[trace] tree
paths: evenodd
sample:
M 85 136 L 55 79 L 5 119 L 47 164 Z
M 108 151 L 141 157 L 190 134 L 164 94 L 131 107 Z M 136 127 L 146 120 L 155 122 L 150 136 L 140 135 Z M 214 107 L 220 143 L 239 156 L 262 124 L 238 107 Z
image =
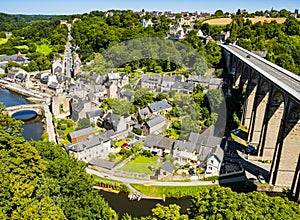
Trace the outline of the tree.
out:
M 87 118 L 82 118 L 78 120 L 77 124 L 78 126 L 77 125 L 77 130 L 89 127 L 91 126 L 90 120 Z
M 223 11 L 219 9 L 220 10 L 217 10 L 214 14 L 215 17 L 223 17 L 224 16 Z
M 180 206 L 174 204 L 168 205 L 170 206 L 165 206 L 158 204 L 157 204 L 155 208 L 152 209 L 152 219 L 157 220 L 187 220 L 188 218 L 188 216 L 180 214 Z
M 119 99 L 115 98 L 117 99 L 113 99 L 112 107 L 113 113 L 121 116 L 125 115 L 129 115 L 131 108 L 132 103 L 130 101 L 126 100 Z

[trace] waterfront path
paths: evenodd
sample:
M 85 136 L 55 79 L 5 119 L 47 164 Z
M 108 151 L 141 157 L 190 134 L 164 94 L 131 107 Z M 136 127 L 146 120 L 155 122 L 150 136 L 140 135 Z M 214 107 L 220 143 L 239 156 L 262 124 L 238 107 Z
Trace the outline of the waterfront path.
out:
M 8 89 L 15 92 L 25 96 L 27 96 L 39 99 L 43 99 L 44 97 L 40 95 L 40 93 L 36 91 L 29 89 L 24 88 L 21 86 L 15 83 L 12 83 L 8 81 L 1 79 L 0 81 L 0 85 L 3 86 Z

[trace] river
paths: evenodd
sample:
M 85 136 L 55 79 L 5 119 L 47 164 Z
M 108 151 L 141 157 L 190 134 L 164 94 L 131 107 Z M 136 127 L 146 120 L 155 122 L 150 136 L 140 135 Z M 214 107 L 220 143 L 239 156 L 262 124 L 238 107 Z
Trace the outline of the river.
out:
M 130 201 L 126 195 L 118 194 L 102 191 L 100 191 L 100 193 L 103 197 L 109 204 L 117 213 L 118 214 L 120 219 L 126 213 L 130 214 L 133 217 L 143 217 L 151 215 L 151 211 L 158 203 L 166 206 L 172 204 L 176 204 L 180 206 L 181 207 L 180 211 L 182 214 L 185 213 L 187 208 L 190 207 L 191 203 L 191 199 L 190 198 L 186 198 L 174 199 L 167 198 L 165 202 L 161 200 L 149 199 L 142 199 L 139 201 Z
M 26 122 L 20 127 L 24 128 L 22 133 L 25 139 L 28 140 L 41 140 L 41 136 L 43 133 L 43 123 L 41 122 L 41 118 L 42 117 L 38 116 Z M 0 88 L 0 102 L 1 102 L 7 107 L 25 104 L 26 104 L 30 103 L 22 96 L 5 89 Z

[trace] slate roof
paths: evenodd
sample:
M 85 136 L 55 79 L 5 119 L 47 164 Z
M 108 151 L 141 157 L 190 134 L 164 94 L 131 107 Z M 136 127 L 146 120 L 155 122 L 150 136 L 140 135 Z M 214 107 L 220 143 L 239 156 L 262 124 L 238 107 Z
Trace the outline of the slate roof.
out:
M 146 82 L 150 83 L 159 84 L 161 83 L 161 76 L 152 75 L 144 74 L 143 73 L 141 80 L 141 82 Z
M 120 121 L 120 116 L 110 112 L 106 117 L 105 120 L 105 122 L 112 126 L 112 127 L 116 132 L 117 128 L 117 127 Z
M 85 149 L 93 148 L 94 147 L 101 144 L 101 142 L 105 142 L 109 141 L 114 134 L 115 133 L 111 130 L 98 134 L 75 143 L 70 144 L 66 146 L 65 147 L 65 148 L 67 151 L 80 152 L 84 150 Z
M 186 141 L 178 140 L 176 140 L 174 145 L 174 149 L 176 149 L 180 151 L 186 151 L 191 153 L 195 152 L 199 153 L 199 147 L 194 143 Z
M 120 96 L 121 98 L 126 97 L 129 99 L 131 99 L 133 97 L 133 93 L 124 89 L 123 88 L 120 92 Z
M 175 141 L 176 140 L 165 137 L 164 137 L 157 135 L 150 135 L 146 137 L 144 143 L 145 146 L 148 147 L 152 148 L 153 146 L 154 148 L 156 147 L 158 148 L 172 150 Z
M 224 156 L 224 152 L 222 148 L 220 146 L 216 146 L 213 152 L 213 154 L 219 161 L 220 163 L 222 161 Z
M 161 168 L 159 169 L 162 170 L 167 171 L 168 173 L 172 173 L 176 170 L 175 169 L 174 165 L 169 162 L 164 162 Z
M 159 124 L 167 120 L 163 117 L 159 115 L 160 116 L 157 116 L 145 123 L 147 124 L 149 128 L 154 127 L 154 126 Z
M 102 117 L 104 113 L 102 109 L 96 109 L 98 110 L 94 110 L 87 112 L 86 113 L 87 118 L 91 119 L 92 118 L 99 117 L 97 116 Z
M 167 102 L 168 101 L 164 99 L 162 100 L 157 102 L 151 103 L 153 104 L 148 104 L 148 106 L 151 112 L 153 113 L 166 109 L 173 107 Z
M 211 126 L 208 128 L 202 133 L 201 134 L 192 132 L 190 134 L 188 141 L 194 143 L 198 145 L 201 145 L 209 147 L 214 147 L 221 144 L 222 138 L 214 136 L 215 128 L 214 126 Z
M 100 167 L 111 170 L 116 164 L 113 162 L 103 159 L 98 158 L 94 158 L 88 163 L 91 165 L 97 166 Z
M 141 118 L 143 119 L 148 118 L 151 114 L 148 107 L 142 109 L 138 109 L 138 113 Z
M 176 82 L 172 85 L 172 89 L 182 90 L 193 91 L 195 85 L 193 83 L 189 82 Z
M 69 136 L 72 138 L 76 138 L 86 135 L 93 134 L 95 132 L 93 128 L 91 127 L 86 128 L 82 129 L 69 133 Z

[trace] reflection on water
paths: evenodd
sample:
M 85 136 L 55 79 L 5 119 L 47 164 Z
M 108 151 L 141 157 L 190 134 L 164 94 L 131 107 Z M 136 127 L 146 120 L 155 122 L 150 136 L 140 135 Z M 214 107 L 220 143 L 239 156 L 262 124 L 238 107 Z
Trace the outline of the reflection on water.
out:
M 181 213 L 185 213 L 187 208 L 191 205 L 191 201 L 190 198 L 172 199 L 168 199 L 168 197 L 164 203 L 162 200 L 146 199 L 142 199 L 139 201 L 130 201 L 126 195 L 118 194 L 111 193 L 103 191 L 99 191 L 102 196 L 117 213 L 118 214 L 120 219 L 126 213 L 127 213 L 134 217 L 143 217 L 151 215 L 151 210 L 155 207 L 157 203 L 164 205 L 176 204 L 180 206 L 181 208 Z
M 13 114 L 12 117 L 18 120 L 27 121 L 36 117 L 37 115 L 35 111 L 31 110 L 23 110 L 19 111 Z

